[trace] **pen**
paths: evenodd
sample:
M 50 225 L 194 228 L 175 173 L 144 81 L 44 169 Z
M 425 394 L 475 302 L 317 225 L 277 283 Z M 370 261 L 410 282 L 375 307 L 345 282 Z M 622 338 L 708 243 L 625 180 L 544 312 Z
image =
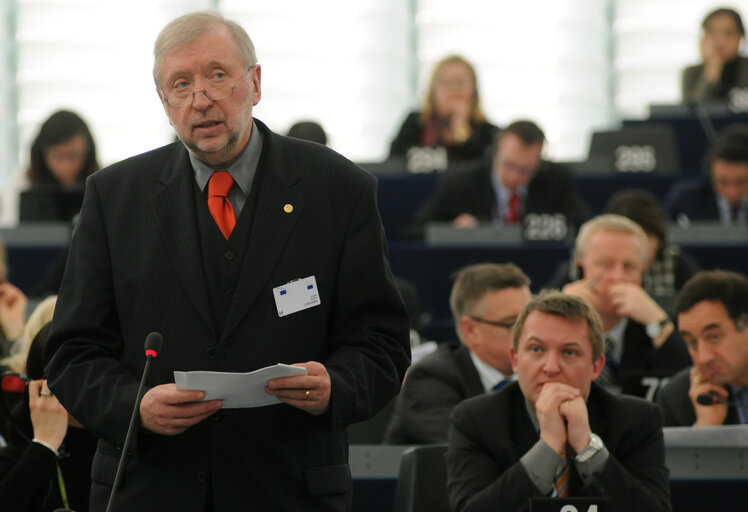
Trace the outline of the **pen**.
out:
M 587 287 L 591 289 L 592 288 L 602 279 L 602 275 L 598 275 L 587 283 Z

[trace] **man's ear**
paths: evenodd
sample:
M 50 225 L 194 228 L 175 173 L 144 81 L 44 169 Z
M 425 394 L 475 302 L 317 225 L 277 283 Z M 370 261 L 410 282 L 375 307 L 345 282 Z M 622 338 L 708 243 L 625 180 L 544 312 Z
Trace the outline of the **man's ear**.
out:
M 605 365 L 606 358 L 604 354 L 603 354 L 593 361 L 593 380 L 597 379 L 601 373 Z
M 472 351 L 473 347 L 474 347 L 476 342 L 476 338 L 474 330 L 475 326 L 475 322 L 467 315 L 463 315 L 459 320 L 459 327 L 463 343 Z

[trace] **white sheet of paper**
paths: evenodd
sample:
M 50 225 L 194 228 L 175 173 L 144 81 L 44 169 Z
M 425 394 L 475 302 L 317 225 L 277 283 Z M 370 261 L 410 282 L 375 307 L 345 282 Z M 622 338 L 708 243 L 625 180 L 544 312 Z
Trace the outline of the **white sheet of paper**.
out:
M 206 392 L 205 400 L 223 399 L 223 408 L 240 408 L 257 407 L 282 403 L 277 398 L 265 392 L 265 387 L 268 381 L 275 378 L 302 375 L 308 374 L 305 368 L 278 363 L 274 365 L 246 373 L 219 372 L 207 371 L 194 371 L 188 372 L 174 371 L 175 382 L 178 389 L 185 390 L 201 390 Z

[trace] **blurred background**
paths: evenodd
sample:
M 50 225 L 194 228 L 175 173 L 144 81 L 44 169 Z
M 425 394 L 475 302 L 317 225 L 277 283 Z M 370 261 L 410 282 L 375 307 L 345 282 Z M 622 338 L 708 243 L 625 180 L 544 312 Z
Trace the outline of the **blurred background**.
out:
M 519 116 L 537 121 L 549 135 L 548 157 L 567 161 L 585 159 L 592 130 L 616 129 L 623 119 L 646 118 L 649 104 L 679 103 L 681 69 L 699 61 L 698 45 L 702 16 L 722 3 L 702 0 L 526 0 L 520 2 L 473 0 L 363 0 L 273 1 L 221 0 L 0 0 L 0 183 L 25 166 L 30 142 L 41 122 L 57 108 L 76 110 L 88 121 L 96 139 L 102 166 L 171 141 L 174 136 L 156 95 L 151 73 L 153 42 L 159 30 L 173 17 L 194 10 L 214 9 L 243 24 L 254 41 L 262 68 L 263 96 L 255 115 L 276 131 L 284 132 L 298 119 L 313 119 L 325 126 L 331 147 L 358 162 L 375 162 L 386 158 L 390 142 L 408 111 L 416 110 L 435 61 L 450 53 L 460 53 L 476 66 L 483 104 L 489 120 L 502 127 Z M 744 14 L 748 13 L 748 0 L 728 4 Z

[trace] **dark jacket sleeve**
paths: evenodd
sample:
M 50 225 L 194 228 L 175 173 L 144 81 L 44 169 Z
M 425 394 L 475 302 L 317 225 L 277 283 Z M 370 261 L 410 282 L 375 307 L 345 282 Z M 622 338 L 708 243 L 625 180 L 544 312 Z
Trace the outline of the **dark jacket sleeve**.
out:
M 447 363 L 446 349 L 442 353 L 437 353 L 415 365 L 409 370 L 385 434 L 385 444 L 425 444 L 446 443 L 449 426 L 449 416 L 453 408 L 468 396 L 468 391 L 455 365 Z
M 672 377 L 658 392 L 656 396 L 656 402 L 663 412 L 664 422 L 664 426 L 692 426 L 696 419 L 693 407 L 688 396 L 688 392 L 690 384 L 690 367 L 682 370 Z
M 449 170 L 442 176 L 434 194 L 417 212 L 413 218 L 402 230 L 400 237 L 404 239 L 418 239 L 423 238 L 426 224 L 433 222 L 451 222 L 464 212 L 477 218 L 479 222 L 490 222 L 492 217 L 492 210 L 496 201 L 494 189 L 491 184 L 491 170 L 489 161 L 476 161 L 467 168 Z
M 710 83 L 703 76 L 704 65 L 696 65 L 685 68 L 682 74 L 681 86 L 682 92 L 682 99 L 684 103 L 702 102 L 714 99 L 717 90 L 718 84 Z
M 658 407 L 639 399 L 639 405 L 635 408 L 626 407 L 628 414 L 624 413 L 617 416 L 620 421 L 627 417 L 628 424 L 608 447 L 611 455 L 602 472 L 587 488 L 590 495 L 609 498 L 610 510 L 622 512 L 635 509 L 640 512 L 667 512 L 671 510 L 669 484 L 669 472 L 665 464 L 665 456 L 662 413 Z
M 535 485 L 518 459 L 507 466 L 504 461 L 498 461 L 493 457 L 484 437 L 485 424 L 481 419 L 482 411 L 470 406 L 471 401 L 467 401 L 456 407 L 452 414 L 447 453 L 447 482 L 450 505 L 455 512 L 512 512 L 529 510 L 529 498 L 544 496 Z
M 570 223 L 577 228 L 591 217 L 590 209 L 583 199 L 576 192 L 571 171 L 568 167 L 550 162 L 544 161 L 534 178 L 530 182 L 528 186 L 526 213 L 547 213 L 551 214 L 562 213 Z
M 420 145 L 421 132 L 420 113 L 416 112 L 411 112 L 403 122 L 397 135 L 391 143 L 390 150 L 390 157 L 404 157 L 409 148 Z
M 56 481 L 56 458 L 54 453 L 46 447 L 38 443 L 30 443 L 24 447 L 9 445 L 0 452 L 0 501 L 3 510 L 12 511 L 20 511 L 40 510 Z

